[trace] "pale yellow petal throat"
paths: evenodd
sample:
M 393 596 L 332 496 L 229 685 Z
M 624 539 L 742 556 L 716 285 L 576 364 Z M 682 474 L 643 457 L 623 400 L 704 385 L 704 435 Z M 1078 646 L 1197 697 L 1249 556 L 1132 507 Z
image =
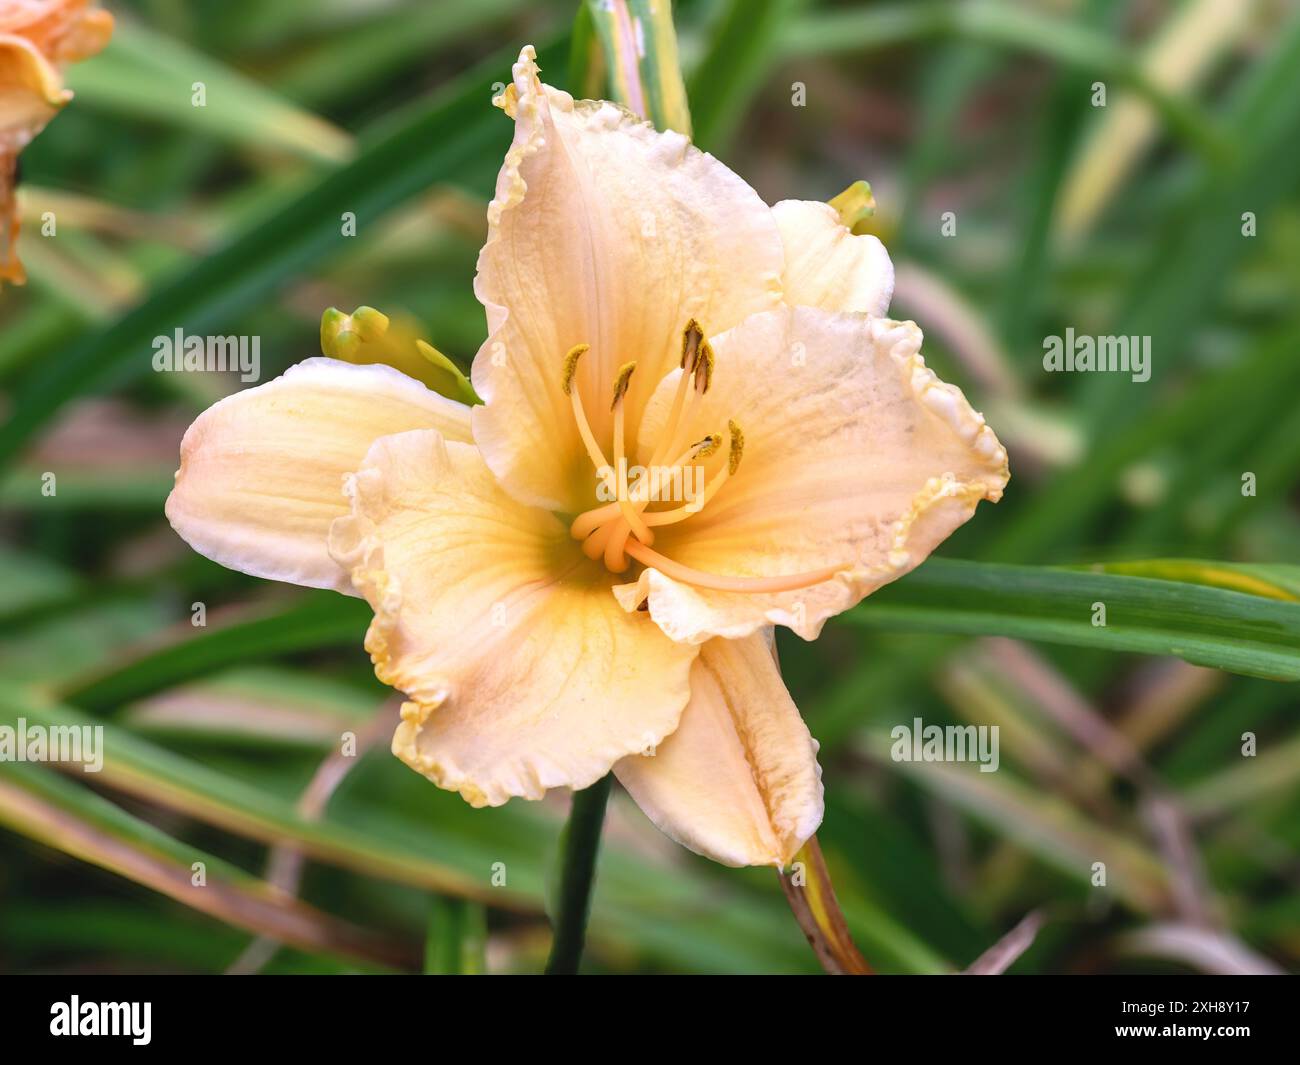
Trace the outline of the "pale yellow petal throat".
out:
M 623 403 L 637 363 L 625 363 L 616 378 L 611 406 L 613 413 L 613 467 L 606 462 L 605 455 L 590 426 L 574 377 L 579 361 L 590 345 L 576 345 L 565 357 L 561 388 L 570 396 L 574 418 L 598 479 L 613 485 L 616 501 L 581 512 L 570 525 L 571 536 L 583 542 L 583 551 L 591 559 L 601 559 L 611 573 L 623 573 L 629 567 L 629 556 L 678 580 L 698 587 L 737 592 L 772 592 L 797 590 L 828 579 L 850 563 L 846 561 L 805 572 L 756 577 L 709 573 L 693 569 L 653 551 L 654 526 L 676 524 L 702 512 L 740 467 L 744 448 L 744 432 L 736 421 L 728 419 L 729 446 L 723 459 L 717 447 L 721 433 L 709 433 L 679 453 L 672 463 L 664 467 L 655 460 L 676 451 L 682 444 L 694 399 L 709 392 L 717 359 L 697 320 L 691 319 L 683 330 L 680 372 L 669 417 L 653 449 L 648 467 L 637 481 L 635 494 L 629 487 Z M 658 510 L 648 510 L 659 501 L 651 497 L 656 485 L 697 485 L 702 481 L 703 488 L 693 488 L 690 500 Z M 689 465 L 718 453 L 719 459 L 706 465 Z
M 472 444 L 449 442 L 435 430 L 415 430 L 379 439 L 346 484 L 351 508 L 330 530 L 330 552 L 376 611 L 365 642 L 380 679 L 410 696 L 393 742 L 393 752 L 414 769 L 477 806 L 502 804 L 515 795 L 537 800 L 551 787 L 589 787 L 621 758 L 650 749 L 675 730 L 689 694 L 689 671 L 698 649 L 671 641 L 645 616 L 625 613 L 611 594 L 612 577 L 580 556 L 563 523 L 546 511 L 518 503 L 502 490 Z

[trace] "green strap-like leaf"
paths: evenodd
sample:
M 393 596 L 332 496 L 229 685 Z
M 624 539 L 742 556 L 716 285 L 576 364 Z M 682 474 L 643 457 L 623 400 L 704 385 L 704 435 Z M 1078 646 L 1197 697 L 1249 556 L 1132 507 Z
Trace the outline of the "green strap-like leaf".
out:
M 322 592 L 286 608 L 268 611 L 219 627 L 179 630 L 182 637 L 142 651 L 139 656 L 116 662 L 111 668 L 86 676 L 74 676 L 58 692 L 60 698 L 86 709 L 104 711 L 230 666 L 262 661 L 291 652 L 354 644 L 359 648 L 372 613 L 361 600 Z
M 424 973 L 430 975 L 478 975 L 485 971 L 486 910 L 482 905 L 468 900 L 435 895 L 432 900 L 425 946 Z
M 696 143 L 709 151 L 718 152 L 723 149 L 739 124 L 750 101 L 762 85 L 766 73 L 780 52 L 781 45 L 792 28 L 793 16 L 807 0 L 765 0 L 762 4 L 748 0 L 728 0 L 714 24 L 705 54 L 689 79 L 689 95 L 693 110 Z
M 1201 111 L 1148 79 L 1139 62 L 1126 48 L 1080 24 L 997 0 L 974 0 L 968 3 L 949 0 L 912 0 L 906 3 L 874 5 L 869 11 L 843 10 L 806 16 L 781 36 L 782 47 L 787 55 L 798 56 L 889 47 L 917 40 L 954 37 L 1043 54 L 1057 61 L 1125 84 L 1146 99 L 1160 114 L 1170 129 L 1196 150 L 1214 160 L 1225 160 L 1231 149 Z
M 346 132 L 276 94 L 215 59 L 171 37 L 151 31 L 135 21 L 119 19 L 108 47 L 95 59 L 71 67 L 67 75 L 79 107 L 113 111 L 134 118 L 150 118 L 251 148 L 285 150 L 318 162 L 336 163 L 351 156 L 353 149 L 352 139 Z
M 1092 568 L 1102 572 L 1202 585 L 1292 602 L 1300 602 L 1300 566 L 1279 564 L 1244 564 L 1192 559 L 1155 559 L 1150 560 L 1102 563 Z
M 231 319 L 275 293 L 290 278 L 345 250 L 351 239 L 342 235 L 341 219 L 345 212 L 355 215 L 359 227 L 369 226 L 389 211 L 436 183 L 463 179 L 466 168 L 499 158 L 511 131 L 489 103 L 491 87 L 508 69 L 515 55 L 502 52 L 466 73 L 426 105 L 403 117 L 380 139 L 364 146 L 351 163 L 325 177 L 291 203 L 277 205 L 223 249 L 204 258 L 107 329 L 90 332 L 68 350 L 51 355 L 13 399 L 11 416 L 0 430 L 0 465 L 10 460 L 67 400 L 105 384 L 149 372 L 152 339 L 180 328 L 193 335 L 231 331 Z M 546 62 L 558 61 L 543 48 Z
M 0 760 L 0 825 L 55 849 L 128 878 L 221 921 L 309 950 L 358 957 L 390 966 L 410 967 L 415 963 L 410 950 L 328 916 L 194 846 L 178 841 L 91 791 L 40 765 Z
M 932 559 L 913 573 L 878 592 L 848 615 L 851 622 L 876 629 L 975 635 L 998 635 L 1119 651 L 1176 656 L 1194 664 L 1270 679 L 1300 681 L 1300 604 L 1192 583 L 1062 569 Z
M 443 895 L 475 899 L 496 908 L 540 914 L 545 886 L 537 842 L 555 834 L 555 820 L 541 804 L 512 804 L 502 811 L 475 811 L 453 796 L 443 796 L 399 767 L 393 767 L 431 798 L 442 800 L 435 816 L 418 817 L 345 794 L 337 796 L 320 822 L 302 818 L 287 797 L 159 747 L 115 724 L 37 698 L 13 684 L 0 684 L 0 726 L 14 726 L 20 718 L 37 725 L 102 725 L 104 763 L 94 781 L 142 801 L 262 843 L 292 845 L 310 858 L 368 877 L 402 883 Z M 594 904 L 593 938 L 608 934 L 614 943 L 632 937 L 652 953 L 691 971 L 802 971 L 812 962 L 796 928 L 782 919 L 780 901 L 736 890 L 716 892 L 697 868 L 669 866 L 621 847 L 608 847 L 602 856 L 601 885 Z M 23 765 L 36 777 L 55 777 L 49 766 Z M 126 815 L 106 801 L 100 813 L 106 818 Z M 161 846 L 170 838 L 139 822 Z M 492 879 L 496 864 L 506 879 L 498 885 Z

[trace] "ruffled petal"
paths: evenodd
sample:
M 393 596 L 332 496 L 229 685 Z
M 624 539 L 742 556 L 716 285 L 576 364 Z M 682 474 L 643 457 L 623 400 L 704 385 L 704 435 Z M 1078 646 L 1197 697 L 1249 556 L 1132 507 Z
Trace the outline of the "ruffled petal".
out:
M 166 505 L 167 516 L 178 533 L 200 553 L 228 567 L 260 577 L 354 593 L 349 578 L 330 557 L 326 543 L 331 522 L 349 511 L 343 488 L 345 475 L 357 469 L 374 441 L 385 434 L 430 427 L 462 442 L 470 439 L 468 408 L 433 392 L 388 366 L 358 366 L 331 359 L 311 358 L 289 369 L 284 375 L 261 386 L 236 393 L 214 404 L 191 425 L 181 443 L 181 465 Z
M 659 745 L 652 756 L 631 756 L 614 766 L 620 781 L 651 820 L 670 837 L 697 853 L 729 866 L 787 865 L 820 824 L 823 814 L 823 789 L 816 745 L 783 683 L 763 633 L 736 641 L 715 639 L 703 644 L 691 674 L 691 697 L 677 730 Z
M 697 648 L 672 644 L 644 614 L 625 614 L 610 595 L 611 576 L 582 555 L 563 524 L 547 512 L 518 503 L 503 491 L 473 446 L 446 442 L 435 432 L 417 431 L 383 438 L 374 445 L 358 473 L 349 480 L 351 515 L 334 523 L 330 549 L 377 612 L 365 641 L 380 679 L 408 694 L 392 751 L 412 768 L 476 806 L 499 805 L 515 795 L 538 799 L 549 787 L 589 787 L 627 754 L 652 748 L 676 728 L 689 694 L 689 673 Z
M 612 103 L 573 100 L 568 94 L 540 84 L 532 47 L 523 50 L 501 104 L 515 119 L 515 134 L 489 207 L 489 236 L 479 258 L 476 293 L 487 310 L 489 336 L 473 364 L 473 386 L 487 404 L 473 413 L 475 438 L 488 464 L 518 500 L 571 513 L 592 506 L 596 481 L 560 382 L 565 355 L 576 344 L 590 344 L 575 379 L 597 441 L 610 452 L 612 388 L 620 365 L 634 360 L 639 365 L 625 403 L 629 439 L 634 438 L 644 404 L 663 374 L 678 364 L 683 329 L 693 316 L 709 334 L 726 330 L 754 312 L 779 303 L 782 243 L 770 210 L 744 181 L 677 132 L 660 132 Z
M 894 288 L 894 270 L 888 253 L 878 238 L 869 234 L 854 234 L 841 220 L 834 208 L 823 202 L 785 200 L 776 204 L 772 210 L 781 233 L 785 252 L 784 295 L 786 304 L 817 307 L 832 311 L 854 311 L 883 317 L 887 312 Z
M 738 470 L 702 511 L 683 522 L 658 528 L 654 551 L 694 570 L 736 577 L 768 578 L 833 570 L 831 574 L 797 590 L 764 593 L 709 590 L 650 567 L 616 593 L 627 610 L 647 601 L 650 614 L 672 639 L 699 642 L 718 636 L 741 638 L 768 624 L 785 624 L 807 640 L 815 638 L 826 618 L 851 607 L 875 589 L 914 568 L 985 499 L 998 500 L 1008 479 L 1006 451 L 958 388 L 939 381 L 920 356 L 921 333 L 914 324 L 802 307 L 757 315 L 713 342 L 717 360 L 711 389 L 692 412 L 689 440 L 726 429 L 728 418 L 738 421 L 746 440 Z M 663 423 L 675 382 L 670 376 L 649 408 L 643 430 L 653 440 Z

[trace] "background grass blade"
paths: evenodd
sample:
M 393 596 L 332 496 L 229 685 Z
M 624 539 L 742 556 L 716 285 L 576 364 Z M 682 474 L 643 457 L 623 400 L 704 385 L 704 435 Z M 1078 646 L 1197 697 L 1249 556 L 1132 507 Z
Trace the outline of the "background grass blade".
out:
M 1105 862 L 1108 872 L 1108 883 L 1130 905 L 1147 912 L 1159 912 L 1168 906 L 1168 887 L 1162 867 L 1139 842 L 1085 820 L 1063 802 L 1047 798 L 1002 774 L 982 774 L 976 767 L 937 762 L 907 762 L 901 767 L 921 786 L 946 797 L 1075 880 L 1085 882 L 1091 878 L 1093 862 Z M 891 742 L 887 733 L 872 733 L 868 747 L 874 756 L 888 762 Z
M 280 893 L 202 851 L 170 838 L 88 790 L 60 778 L 47 769 L 20 763 L 0 763 L 0 825 L 75 857 L 115 872 L 220 920 L 305 949 L 358 957 L 388 966 L 411 968 L 413 960 L 409 947 L 386 942 Z M 202 883 L 196 883 L 195 863 L 202 863 Z
M 486 970 L 483 955 L 486 934 L 484 907 L 461 899 L 434 896 L 431 901 L 428 932 L 425 945 L 424 972 L 430 975 L 480 975 Z
M 1300 565 L 1230 563 L 1193 559 L 1154 559 L 1099 564 L 1093 568 L 1103 572 L 1196 584 L 1292 602 L 1300 601 Z
M 1006 498 L 958 530 L 936 558 L 829 624 L 813 644 L 778 631 L 783 677 L 819 745 L 827 805 L 818 835 L 852 936 L 882 973 L 960 972 L 1031 912 L 1049 916 L 1015 973 L 1180 971 L 1221 965 L 1216 945 L 1132 953 L 1144 931 L 1213 927 L 1217 945 L 1248 945 L 1258 968 L 1300 969 L 1296 686 L 1300 598 L 1300 317 L 1300 11 L 1279 3 L 964 0 L 680 0 L 671 7 L 699 143 L 771 202 L 827 198 L 853 180 L 869 179 L 879 210 L 859 227 L 884 241 L 898 273 L 892 313 L 924 328 L 927 365 L 962 388 L 1009 448 L 1014 476 Z M 103 0 L 120 28 L 107 54 L 66 69 L 77 98 L 22 151 L 19 196 L 29 283 L 0 295 L 0 578 L 0 723 L 103 725 L 105 771 L 0 763 L 0 955 L 14 972 L 385 972 L 400 969 L 539 971 L 551 939 L 542 906 L 565 796 L 477 811 L 386 754 L 394 694 L 377 682 L 361 641 L 371 614 L 359 600 L 258 582 L 195 555 L 161 513 L 184 427 L 237 384 L 228 374 L 149 372 L 153 337 L 174 333 L 260 336 L 263 380 L 318 349 L 322 308 L 380 306 L 465 368 L 485 329 L 471 281 L 511 123 L 489 105 L 523 44 L 539 45 L 544 81 L 584 98 L 613 94 L 596 21 L 618 8 L 653 32 L 666 2 L 342 0 L 228 4 Z M 807 973 L 817 966 L 769 870 L 726 870 L 667 840 L 616 786 L 610 802 L 584 966 L 593 972 Z M 920 716 L 927 723 L 999 727 L 1000 771 L 895 763 L 877 741 Z M 1150 336 L 1152 378 L 1046 371 L 1042 343 L 1071 326 L 1077 335 Z M 195 855 L 226 892 L 184 905 Z M 357 213 L 358 238 L 341 236 L 342 212 Z M 207 628 L 190 625 L 192 603 L 208 604 Z M 1109 884 L 1092 883 L 1092 862 L 1107 861 Z
M 419 795 L 421 815 L 357 799 L 344 788 L 319 821 L 302 817 L 291 800 L 246 779 L 238 779 L 67 707 L 49 704 L 11 686 L 0 686 L 0 724 L 13 726 L 21 718 L 34 725 L 103 725 L 104 763 L 97 782 L 141 801 L 250 840 L 293 847 L 315 862 L 445 896 L 475 900 L 515 914 L 542 914 L 547 856 L 560 829 L 559 812 L 530 804 L 497 811 L 474 811 L 457 796 L 442 794 L 380 752 L 370 763 L 378 773 Z M 767 901 L 744 895 L 711 896 L 697 873 L 611 845 L 604 849 L 592 936 L 594 944 L 632 933 L 694 971 L 745 971 L 754 967 L 793 971 L 814 967 L 794 926 L 779 918 L 783 906 L 770 884 Z M 664 908 L 676 914 L 672 923 L 661 920 Z M 438 816 L 428 816 L 429 801 L 437 802 Z M 505 884 L 493 883 L 496 871 L 506 874 Z M 349 776 L 365 776 L 363 765 Z
M 587 0 L 586 5 L 590 24 L 601 44 L 612 97 L 653 123 L 658 130 L 671 129 L 690 137 L 692 131 L 690 111 L 682 78 L 670 0 Z
M 403 850 L 399 844 L 372 834 L 302 817 L 292 804 L 245 782 L 232 779 L 133 736 L 116 726 L 104 725 L 104 765 L 99 779 L 112 787 L 229 831 L 268 843 L 292 843 L 310 857 L 393 878 L 422 888 L 462 895 L 482 895 L 489 890 L 486 879 L 477 881 L 462 871 Z M 21 719 L 44 725 L 92 726 L 100 723 L 68 708 L 44 706 L 18 692 L 0 691 L 0 711 L 9 725 Z M 493 894 L 494 903 L 529 908 L 525 900 L 507 890 Z
M 714 152 L 723 151 L 736 129 L 750 100 L 760 87 L 765 73 L 778 53 L 779 45 L 789 31 L 792 17 L 804 4 L 806 0 L 773 0 L 760 4 L 748 3 L 744 0 L 729 0 L 722 7 L 711 33 L 706 51 L 688 80 L 695 140 L 701 147 Z
M 129 19 L 120 19 L 108 47 L 93 60 L 70 68 L 69 83 L 81 106 L 160 121 L 251 149 L 288 151 L 316 162 L 337 163 L 352 155 L 352 138 L 339 128 L 283 98 L 218 61 Z M 199 107 L 192 102 L 199 82 L 206 101 Z
M 1118 651 L 1177 656 L 1192 663 L 1270 679 L 1300 680 L 1300 605 L 1234 591 L 1171 581 L 1075 571 L 934 559 L 910 575 L 876 593 L 850 615 L 853 622 L 866 627 L 925 632 L 1009 636 Z M 1105 625 L 1093 624 L 1097 604 L 1105 604 Z
M 142 650 L 137 656 L 120 659 L 88 676 L 74 676 L 57 691 L 61 699 L 91 710 L 107 710 L 226 667 L 275 657 L 286 653 L 355 644 L 359 649 L 371 616 L 369 608 L 359 600 L 337 595 L 308 596 L 308 601 L 228 624 L 196 629 L 179 629 L 177 637 Z
M 1231 149 L 1199 110 L 1166 91 L 1148 77 L 1140 64 L 1121 46 L 1079 24 L 1007 3 L 978 0 L 968 3 L 922 1 L 903 4 L 880 5 L 868 11 L 826 13 L 803 17 L 782 40 L 787 55 L 816 54 L 888 46 L 919 39 L 952 36 L 1048 55 L 1062 63 L 1129 86 L 1157 110 L 1171 129 L 1195 150 L 1214 160 L 1223 160 Z
M 455 84 L 405 118 L 380 139 L 366 144 L 350 164 L 332 173 L 289 204 L 278 204 L 220 251 L 206 257 L 109 328 L 85 337 L 60 358 L 47 361 L 13 399 L 13 415 L 0 430 L 0 464 L 10 460 L 66 400 L 109 382 L 147 373 L 153 338 L 181 328 L 188 334 L 205 335 L 232 317 L 278 290 L 288 275 L 310 267 L 349 246 L 340 222 L 345 211 L 355 214 L 359 230 L 374 223 L 387 212 L 435 183 L 462 179 L 469 165 L 499 157 L 511 130 L 489 103 L 491 84 L 503 77 L 514 57 L 501 54 L 460 77 Z

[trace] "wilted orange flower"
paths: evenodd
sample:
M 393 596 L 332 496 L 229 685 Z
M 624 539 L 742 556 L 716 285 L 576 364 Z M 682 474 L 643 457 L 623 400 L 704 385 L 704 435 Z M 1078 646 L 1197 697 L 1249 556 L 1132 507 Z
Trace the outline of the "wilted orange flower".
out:
M 112 33 L 113 17 L 107 12 L 90 6 L 91 0 L 0 0 L 0 281 L 23 282 L 26 276 L 15 252 L 19 226 L 15 189 L 18 154 L 73 95 L 63 87 L 61 71 L 65 65 L 96 54 L 106 45 Z

